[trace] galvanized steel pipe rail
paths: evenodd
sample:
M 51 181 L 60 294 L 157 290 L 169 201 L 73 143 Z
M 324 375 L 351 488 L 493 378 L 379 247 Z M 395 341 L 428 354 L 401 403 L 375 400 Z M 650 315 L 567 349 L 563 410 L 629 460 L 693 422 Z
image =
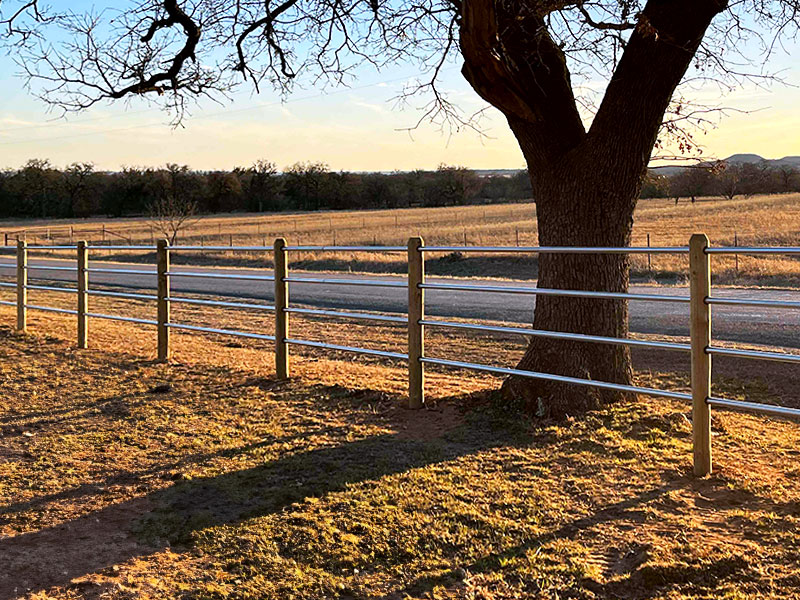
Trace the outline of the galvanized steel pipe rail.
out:
M 419 248 L 419 251 L 425 253 L 448 253 L 452 252 L 469 253 L 518 253 L 539 254 L 543 253 L 552 254 L 684 254 L 688 253 L 689 247 L 572 247 L 564 246 L 536 247 L 525 247 L 461 246 L 427 246 Z
M 600 336 L 524 328 L 503 326 L 491 326 L 430 319 L 420 321 L 421 325 L 501 333 L 517 334 L 525 336 L 550 338 L 584 342 L 601 343 L 680 351 L 689 352 L 692 347 L 688 344 L 682 344 Z
M 280 377 L 289 377 L 288 345 L 294 345 L 409 361 L 409 395 L 412 406 L 420 406 L 424 400 L 424 364 L 530 378 L 693 402 L 694 422 L 695 473 L 703 475 L 711 471 L 710 407 L 758 413 L 781 418 L 800 419 L 800 409 L 713 397 L 710 386 L 711 355 L 800 364 L 800 355 L 714 346 L 710 337 L 710 307 L 714 305 L 798 309 L 800 302 L 717 297 L 710 293 L 710 257 L 714 255 L 800 255 L 800 247 L 709 247 L 706 236 L 694 236 L 688 247 L 499 247 L 425 246 L 420 238 L 412 238 L 407 246 L 289 246 L 281 238 L 272 246 L 171 246 L 162 241 L 156 246 L 115 245 L 93 247 L 86 244 L 29 246 L 24 242 L 17 243 L 17 263 L 0 263 L 0 268 L 17 269 L 17 283 L 0 282 L 0 287 L 17 289 L 17 302 L 0 300 L 1 305 L 17 306 L 17 327 L 26 329 L 26 309 L 77 315 L 85 336 L 87 318 L 105 319 L 158 326 L 160 359 L 169 358 L 169 330 L 174 329 L 271 341 L 276 343 L 276 369 Z M 529 336 L 687 352 L 693 354 L 692 394 L 425 356 L 423 331 L 426 326 Z M 692 283 L 690 296 L 664 295 L 530 287 L 425 282 L 424 254 L 451 252 L 467 253 L 558 254 L 689 254 Z M 611 300 L 667 302 L 689 304 L 692 310 L 692 344 L 684 344 L 541 330 L 524 327 L 494 326 L 424 318 L 424 294 L 425 290 L 500 293 Z M 294 252 L 408 252 L 409 274 L 408 281 L 290 277 L 287 256 Z M 289 314 L 295 314 L 406 325 L 409 332 L 409 354 L 291 338 L 289 334 Z M 288 284 L 317 284 L 409 289 L 409 317 L 362 312 L 290 307 Z M 171 322 L 170 303 L 180 303 L 229 309 L 274 311 L 276 321 L 276 336 Z M 169 281 L 175 277 L 262 281 L 275 284 L 275 305 L 180 297 L 171 295 Z M 274 252 L 275 275 L 171 271 L 169 253 L 206 251 L 245 252 Z M 87 277 L 91 273 L 158 276 L 157 295 L 89 290 Z M 91 312 L 87 308 L 88 296 L 158 302 L 158 320 L 153 320 Z M 87 252 L 112 251 L 150 252 L 156 250 L 157 270 L 88 267 Z M 27 302 L 27 290 L 78 293 L 78 310 L 42 306 Z M 35 270 L 78 272 L 79 289 L 28 284 L 28 273 Z M 28 264 L 28 252 L 78 250 L 78 267 Z
M 513 375 L 549 381 L 572 384 L 631 393 L 635 393 L 681 400 L 691 400 L 691 394 L 658 389 L 626 385 L 551 374 L 474 363 L 426 357 L 420 359 L 424 363 L 506 375 Z
M 423 289 L 482 292 L 537 295 L 585 298 L 654 301 L 681 303 L 690 303 L 690 297 L 660 295 L 589 291 L 526 287 L 498 286 L 487 286 L 463 284 L 431 283 L 423 283 L 418 286 Z

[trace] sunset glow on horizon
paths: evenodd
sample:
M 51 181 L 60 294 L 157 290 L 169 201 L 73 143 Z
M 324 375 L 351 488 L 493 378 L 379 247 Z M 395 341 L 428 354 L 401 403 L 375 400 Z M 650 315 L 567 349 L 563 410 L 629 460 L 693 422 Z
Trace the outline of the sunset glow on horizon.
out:
M 125 165 L 156 166 L 177 162 L 203 171 L 247 166 L 259 159 L 270 160 L 282 168 L 301 161 L 325 162 L 332 170 L 373 171 L 432 169 L 442 163 L 480 169 L 523 169 L 524 158 L 500 111 L 488 107 L 481 122 L 483 136 L 468 128 L 452 132 L 424 120 L 417 126 L 428 98 L 413 98 L 406 106 L 398 106 L 397 95 L 421 75 L 406 66 L 382 70 L 360 69 L 349 87 L 332 87 L 324 90 L 307 85 L 283 99 L 269 88 L 256 95 L 247 85 L 223 103 L 205 101 L 195 107 L 179 129 L 170 127 L 168 115 L 141 99 L 98 105 L 84 112 L 61 117 L 24 89 L 24 81 L 14 73 L 19 70 L 9 57 L 0 57 L 4 95 L 0 103 L 0 167 L 17 168 L 31 158 L 47 159 L 59 167 L 75 162 L 92 162 L 101 170 L 116 170 Z M 703 148 L 702 156 L 718 160 L 737 153 L 756 153 L 768 159 L 800 154 L 800 116 L 796 109 L 800 74 L 788 54 L 777 59 L 772 67 L 786 82 L 762 88 L 751 84 L 724 95 L 710 82 L 692 91 L 693 98 L 704 105 L 731 108 L 724 116 L 711 115 L 714 125 L 695 133 L 695 139 Z M 450 64 L 443 72 L 440 84 L 466 116 L 487 107 L 459 73 L 459 64 Z M 602 91 L 603 81 L 594 82 L 595 91 Z

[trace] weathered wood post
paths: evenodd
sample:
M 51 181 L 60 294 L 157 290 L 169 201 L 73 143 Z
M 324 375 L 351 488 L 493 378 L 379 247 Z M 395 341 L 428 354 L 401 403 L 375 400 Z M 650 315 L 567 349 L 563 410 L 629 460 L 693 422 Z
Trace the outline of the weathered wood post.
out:
M 276 374 L 278 379 L 288 379 L 290 375 L 288 339 L 289 335 L 289 314 L 286 310 L 289 304 L 289 292 L 288 285 L 285 280 L 288 276 L 288 257 L 285 249 L 287 244 L 285 238 L 277 238 L 274 243 L 274 281 L 275 335 L 275 350 Z
M 28 257 L 27 242 L 24 240 L 17 240 L 17 331 L 25 333 L 27 330 L 27 311 Z
M 169 248 L 167 240 L 163 239 L 157 241 L 157 333 L 158 361 L 168 361 L 170 357 L 170 333 L 168 324 L 170 320 L 170 304 L 169 300 L 170 290 L 169 272 L 170 264 Z
M 708 237 L 704 234 L 694 234 L 690 241 L 690 286 L 691 302 L 690 307 L 691 365 L 691 382 L 693 406 L 693 454 L 694 472 L 696 476 L 706 476 L 712 472 L 711 425 L 710 407 L 707 401 L 711 393 L 711 355 L 706 351 L 711 341 L 711 317 L 710 306 L 707 302 L 711 287 L 710 255 L 706 252 L 709 245 Z
M 86 241 L 77 241 L 77 342 L 78 348 L 83 349 L 88 348 L 88 321 L 87 317 L 88 307 L 88 250 Z
M 424 290 L 420 286 L 425 282 L 425 263 L 424 254 L 420 249 L 424 244 L 422 237 L 411 237 L 408 242 L 408 349 L 409 371 L 409 408 L 414 409 L 421 408 L 424 403 L 424 364 L 420 361 L 424 354 L 424 325 L 420 324 L 424 317 Z

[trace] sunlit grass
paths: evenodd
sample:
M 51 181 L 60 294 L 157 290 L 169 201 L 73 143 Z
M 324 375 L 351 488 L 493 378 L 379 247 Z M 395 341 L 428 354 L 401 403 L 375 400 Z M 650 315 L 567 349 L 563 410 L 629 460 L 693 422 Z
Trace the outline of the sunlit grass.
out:
M 31 335 L 21 336 L 10 331 L 12 309 L 0 309 L 0 597 L 46 598 L 500 599 L 533 598 L 786 598 L 798 596 L 798 450 L 800 431 L 797 425 L 715 411 L 713 423 L 716 474 L 705 481 L 692 478 L 689 411 L 686 403 L 644 398 L 563 422 L 537 423 L 491 399 L 500 379 L 475 374 L 432 371 L 427 383 L 432 405 L 422 412 L 404 409 L 405 367 L 390 362 L 313 352 L 293 356 L 294 379 L 275 382 L 270 348 L 260 342 L 194 335 L 175 335 L 173 364 L 155 364 L 152 330 L 118 322 L 92 322 L 92 350 L 78 352 L 72 344 L 75 320 L 61 315 L 31 314 Z M 717 383 L 720 394 L 773 402 L 779 399 L 766 372 L 731 369 Z M 456 336 L 432 340 L 472 356 L 497 352 L 497 361 L 512 361 L 522 349 L 506 340 Z M 646 356 L 640 357 L 639 384 L 685 390 L 686 373 Z M 333 322 L 324 334 L 361 343 L 365 333 Z M 306 336 L 320 325 L 298 320 L 293 324 Z M 207 323 L 221 325 L 222 313 L 203 313 Z M 259 326 L 241 316 L 228 316 L 236 326 Z M 391 339 L 383 329 L 371 339 Z
M 535 205 L 529 203 L 474 206 L 364 211 L 346 211 L 293 214 L 235 214 L 203 217 L 179 237 L 179 243 L 197 245 L 272 245 L 275 237 L 286 237 L 291 244 L 322 245 L 405 245 L 409 237 L 421 235 L 429 245 L 533 246 L 538 244 Z M 715 245 L 798 245 L 800 234 L 800 194 L 785 194 L 726 200 L 716 198 L 702 199 L 694 204 L 684 199 L 677 205 L 670 199 L 642 200 L 636 210 L 632 245 L 646 246 L 649 238 L 651 246 L 686 246 L 692 233 L 704 231 Z M 724 256 L 714 258 L 715 282 L 720 283 L 783 285 L 796 285 L 800 280 L 800 261 L 790 257 L 739 257 Z M 476 256 L 456 257 L 432 257 L 431 272 L 435 274 L 528 279 L 536 278 L 536 258 Z M 291 256 L 297 268 L 338 271 L 404 273 L 406 268 L 404 255 L 372 252 L 346 253 L 317 252 Z M 119 235 L 106 234 L 106 243 L 151 243 L 154 235 L 145 219 L 83 220 L 72 224 L 73 240 L 83 237 L 99 241 L 102 224 Z M 659 255 L 635 255 L 632 260 L 634 279 L 676 282 L 684 281 L 688 262 L 685 256 Z M 208 251 L 203 254 L 201 261 L 249 266 L 272 265 L 269 252 L 252 255 Z M 38 222 L 8 224 L 8 228 L 29 227 L 32 231 L 30 241 L 43 242 L 48 229 L 56 241 L 69 241 L 69 224 L 60 221 Z

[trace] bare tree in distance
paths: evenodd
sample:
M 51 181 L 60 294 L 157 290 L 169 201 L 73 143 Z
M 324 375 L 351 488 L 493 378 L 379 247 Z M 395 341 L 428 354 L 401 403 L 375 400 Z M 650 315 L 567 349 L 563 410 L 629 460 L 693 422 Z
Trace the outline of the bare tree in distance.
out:
M 180 198 L 170 193 L 152 202 L 148 207 L 148 218 L 151 227 L 169 241 L 170 245 L 176 245 L 179 234 L 193 225 L 198 221 L 197 215 L 198 207 L 196 201 L 184 198 Z
M 161 172 L 162 176 L 159 196 L 150 203 L 147 210 L 152 227 L 166 238 L 172 246 L 177 242 L 179 234 L 197 222 L 198 218 L 199 206 L 191 181 L 189 166 L 169 163 Z
M 738 164 L 725 164 L 723 169 L 720 172 L 717 178 L 717 186 L 722 197 L 728 200 L 733 200 L 738 194 L 742 193 L 742 184 L 743 172 L 742 165 Z
M 796 35 L 800 21 L 800 0 L 421 0 L 415 3 L 380 0 L 239 0 L 229 3 L 212 0 L 144 0 L 125 2 L 112 19 L 94 12 L 41 15 L 36 0 L 2 0 L 3 21 L 33 90 L 47 102 L 66 111 L 86 109 L 100 102 L 145 97 L 161 104 L 180 122 L 191 99 L 223 95 L 243 82 L 289 92 L 296 82 L 347 84 L 361 65 L 384 66 L 401 62 L 420 66 L 421 80 L 405 92 L 427 94 L 426 118 L 458 128 L 474 124 L 442 92 L 439 75 L 451 64 L 460 61 L 462 74 L 478 95 L 504 115 L 526 161 L 537 206 L 538 241 L 544 246 L 625 246 L 630 243 L 634 209 L 652 153 L 669 154 L 669 140 L 676 140 L 679 155 L 696 149 L 690 125 L 707 122 L 710 108 L 691 105 L 692 86 L 702 80 L 713 80 L 723 91 L 770 74 L 762 66 L 781 46 L 781 40 Z M 622 383 L 632 382 L 631 354 L 626 346 L 590 344 L 534 337 L 519 368 Z M 626 301 L 543 296 L 537 300 L 533 327 L 621 338 L 629 333 Z M 544 254 L 538 260 L 539 287 L 625 292 L 629 281 L 629 258 L 621 254 L 576 255 Z M 508 399 L 522 400 L 542 415 L 574 414 L 620 398 L 620 393 L 512 377 L 504 386 Z M 61 41 L 52 47 L 35 36 L 59 26 Z M 599 78 L 607 82 L 602 93 L 590 85 Z

